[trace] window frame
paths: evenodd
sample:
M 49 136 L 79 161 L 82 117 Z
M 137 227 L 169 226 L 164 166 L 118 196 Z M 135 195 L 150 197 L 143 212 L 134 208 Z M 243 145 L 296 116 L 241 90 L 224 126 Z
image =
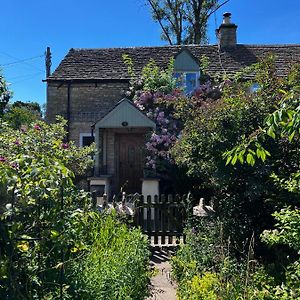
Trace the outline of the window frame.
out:
M 183 89 L 185 94 L 188 95 L 195 89 L 200 86 L 200 75 L 201 77 L 200 71 L 190 70 L 185 70 L 180 71 L 174 70 L 174 74 L 173 75 L 176 80 L 178 80 L 178 76 L 176 79 L 175 75 L 179 74 L 181 77 L 183 74 L 183 85 L 178 87 Z M 186 83 L 187 82 L 186 75 L 188 74 L 195 74 L 196 76 L 195 80 L 196 82 L 194 89 L 190 91 L 186 91 L 187 86 Z
M 91 133 L 82 132 L 84 133 L 80 133 L 79 136 L 79 147 L 82 147 L 80 148 L 84 147 L 83 144 L 83 138 L 86 137 L 93 137 L 94 139 L 94 143 L 95 141 L 95 135 L 90 132 Z

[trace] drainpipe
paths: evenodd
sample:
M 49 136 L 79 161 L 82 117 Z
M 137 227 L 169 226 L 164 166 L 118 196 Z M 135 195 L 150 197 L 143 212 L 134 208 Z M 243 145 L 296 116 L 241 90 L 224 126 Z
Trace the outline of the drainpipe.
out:
M 71 85 L 72 84 L 68 83 L 67 88 L 67 132 L 66 139 L 67 137 L 67 142 L 69 142 L 70 138 L 70 133 L 69 135 L 70 127 L 70 108 L 71 96 L 70 89 Z

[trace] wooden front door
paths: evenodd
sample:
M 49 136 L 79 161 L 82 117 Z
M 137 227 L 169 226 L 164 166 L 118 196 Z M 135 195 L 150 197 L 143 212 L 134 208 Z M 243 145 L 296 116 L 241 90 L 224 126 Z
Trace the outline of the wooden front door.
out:
M 123 134 L 119 136 L 119 191 L 123 186 L 123 190 L 127 193 L 141 193 L 141 180 L 143 176 L 143 169 L 144 159 L 143 155 L 144 143 L 144 136 L 135 134 Z

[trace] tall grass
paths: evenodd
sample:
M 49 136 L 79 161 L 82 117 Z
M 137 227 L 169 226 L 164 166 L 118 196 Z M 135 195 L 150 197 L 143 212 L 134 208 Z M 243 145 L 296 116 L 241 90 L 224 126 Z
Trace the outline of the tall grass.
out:
M 149 273 L 148 267 L 149 253 L 147 240 L 138 229 L 130 229 L 124 224 L 119 221 L 115 215 L 99 215 L 92 220 L 91 229 L 91 233 L 93 237 L 93 242 L 86 254 L 80 261 L 73 262 L 69 269 L 69 277 L 72 283 L 72 288 L 74 292 L 73 299 L 91 299 L 95 300 L 106 299 L 144 299 L 148 293 Z

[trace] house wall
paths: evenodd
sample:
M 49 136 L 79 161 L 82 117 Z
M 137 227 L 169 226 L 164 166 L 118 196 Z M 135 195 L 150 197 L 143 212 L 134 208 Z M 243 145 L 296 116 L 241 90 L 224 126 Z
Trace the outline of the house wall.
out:
M 91 125 L 100 119 L 105 115 L 124 97 L 124 93 L 128 87 L 128 83 L 124 82 L 106 82 L 104 83 L 69 83 L 70 108 L 69 138 L 75 141 L 78 146 L 79 144 L 79 136 L 82 132 L 86 133 L 91 131 Z M 61 115 L 67 119 L 68 87 L 68 83 L 49 82 L 47 86 L 47 107 L 46 120 L 49 122 L 54 122 L 56 115 Z

